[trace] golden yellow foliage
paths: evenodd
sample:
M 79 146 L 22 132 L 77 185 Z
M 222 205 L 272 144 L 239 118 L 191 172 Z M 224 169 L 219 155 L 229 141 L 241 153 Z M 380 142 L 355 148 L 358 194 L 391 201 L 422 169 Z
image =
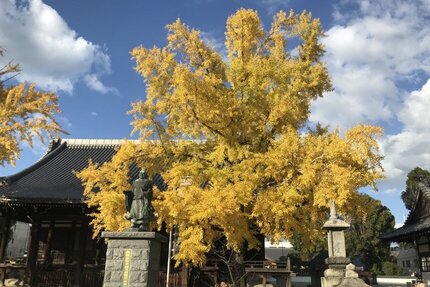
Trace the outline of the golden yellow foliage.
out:
M 9 64 L 0 69 L 0 165 L 11 164 L 13 165 L 18 157 L 20 152 L 19 143 L 24 142 L 32 146 L 34 136 L 37 136 L 43 142 L 43 133 L 52 136 L 56 135 L 61 130 L 59 125 L 54 118 L 55 113 L 60 113 L 57 102 L 58 98 L 54 93 L 38 91 L 33 84 L 24 84 L 6 86 L 5 82 L 16 73 L 20 71 L 19 66 Z M 3 56 L 3 50 L 0 46 L 0 56 Z
M 270 31 L 265 31 L 257 13 L 252 10 L 241 9 L 227 19 L 225 44 L 228 55 L 224 56 L 202 40 L 199 31 L 190 29 L 179 20 L 168 26 L 167 47 L 135 48 L 131 53 L 137 63 L 136 71 L 143 76 L 146 84 L 146 100 L 134 103 L 130 112 L 134 117 L 134 132 L 140 133 L 140 144 L 129 143 L 120 149 L 112 161 L 101 166 L 92 165 L 78 175 L 84 182 L 89 205 L 99 207 L 99 213 L 94 214 L 96 231 L 103 229 L 112 230 L 123 228 L 122 191 L 130 188 L 127 179 L 128 167 L 133 161 L 153 174 L 160 172 L 168 185 L 166 192 L 156 192 L 154 204 L 158 217 L 158 224 L 165 222 L 169 229 L 176 224 L 179 228 L 180 251 L 175 259 L 202 265 L 215 239 L 225 236 L 228 247 L 239 252 L 245 240 L 252 248 L 258 243 L 254 235 L 261 233 L 274 239 L 288 238 L 299 231 L 306 243 L 322 237 L 321 227 L 326 218 L 330 200 L 335 200 L 339 209 L 345 213 L 354 208 L 358 188 L 369 185 L 375 187 L 375 181 L 383 176 L 375 137 L 381 134 L 381 128 L 361 125 L 346 132 L 345 136 L 319 128 L 314 131 L 304 129 L 309 116 L 311 101 L 331 89 L 328 72 L 321 60 L 324 50 L 319 40 L 323 34 L 319 21 L 306 12 L 299 14 L 280 12 L 275 16 Z M 181 184 L 185 177 L 191 178 L 191 184 Z M 286 47 L 289 42 L 300 43 L 297 47 Z

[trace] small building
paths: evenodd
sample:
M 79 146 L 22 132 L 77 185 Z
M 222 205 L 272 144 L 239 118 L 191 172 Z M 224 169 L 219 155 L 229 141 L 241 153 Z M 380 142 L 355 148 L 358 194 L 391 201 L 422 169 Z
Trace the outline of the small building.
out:
M 381 235 L 382 239 L 392 242 L 405 243 L 415 248 L 418 256 L 418 262 L 420 277 L 425 282 L 430 282 L 430 178 L 422 178 L 418 184 L 414 187 L 415 197 L 413 205 L 403 226 L 391 232 Z M 412 269 L 412 268 L 415 263 L 413 257 L 409 256 L 414 251 L 408 251 L 405 258 L 400 261 L 402 269 L 404 265 L 406 270 Z
M 418 274 L 420 271 L 419 265 L 418 254 L 414 246 L 410 244 L 402 244 L 399 248 L 398 253 L 396 257 L 397 265 L 404 273 L 409 275 L 414 274 Z
M 282 258 L 286 258 L 293 252 L 293 248 L 292 244 L 288 241 L 287 240 L 283 240 L 278 243 L 272 243 L 269 238 L 265 238 L 264 242 L 265 254 L 265 259 L 271 261 L 278 261 L 282 259 Z

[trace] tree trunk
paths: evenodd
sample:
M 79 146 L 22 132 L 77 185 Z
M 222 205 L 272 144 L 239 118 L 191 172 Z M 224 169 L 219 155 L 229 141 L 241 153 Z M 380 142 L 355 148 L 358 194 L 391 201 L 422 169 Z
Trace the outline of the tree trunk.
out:
M 237 255 L 238 269 L 238 274 L 239 278 L 238 287 L 246 287 L 245 268 L 245 264 L 244 255 L 241 251 L 241 253 Z
M 234 286 L 241 287 L 246 287 L 245 268 L 245 257 L 246 248 L 245 243 L 242 243 L 240 250 L 240 252 L 234 254 L 234 266 L 235 282 Z

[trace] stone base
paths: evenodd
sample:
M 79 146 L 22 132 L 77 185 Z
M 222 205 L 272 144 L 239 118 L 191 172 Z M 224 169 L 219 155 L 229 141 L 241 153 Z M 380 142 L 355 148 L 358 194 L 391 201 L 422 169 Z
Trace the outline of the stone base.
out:
M 328 268 L 344 268 L 351 262 L 350 258 L 346 257 L 330 257 L 325 259 L 325 263 L 330 267 Z
M 371 287 L 365 283 L 362 279 L 358 278 L 358 273 L 355 272 L 355 265 L 349 263 L 345 269 L 335 268 L 330 268 L 325 270 L 324 275 L 321 279 L 322 287 L 348 287 L 346 286 L 353 287 Z
M 371 287 L 371 286 L 365 283 L 362 279 L 358 278 L 344 278 L 338 286 L 339 287 Z
M 155 232 L 142 232 L 134 231 L 116 232 L 103 232 L 102 237 L 108 239 L 104 280 L 103 287 L 147 287 L 158 286 L 159 271 L 160 265 L 160 260 L 161 242 L 167 242 L 167 238 Z
M 338 286 L 345 277 L 345 269 L 335 268 L 329 268 L 324 271 L 324 277 L 321 278 L 321 286 L 324 287 L 329 287 Z
M 370 287 L 370 285 L 367 285 L 363 280 L 359 278 L 331 277 L 322 277 L 321 279 L 322 287 Z

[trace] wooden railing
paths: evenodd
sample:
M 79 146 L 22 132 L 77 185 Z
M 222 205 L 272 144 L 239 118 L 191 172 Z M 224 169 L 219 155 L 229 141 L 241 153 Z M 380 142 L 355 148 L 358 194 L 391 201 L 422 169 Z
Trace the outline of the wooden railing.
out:
M 74 266 L 66 267 L 68 266 L 49 266 L 37 265 L 35 272 L 34 285 L 44 287 L 70 287 L 75 285 L 76 273 Z M 104 269 L 99 267 L 86 267 L 82 270 L 81 277 L 81 286 L 103 287 Z
M 36 266 L 34 282 L 34 286 L 55 287 L 73 287 L 76 274 L 75 266 L 66 267 L 68 266 L 45 266 L 41 264 Z M 245 261 L 245 268 L 249 274 L 253 273 L 257 274 L 276 273 L 284 273 L 289 275 L 292 273 L 288 269 L 288 263 L 285 261 L 281 262 L 263 261 Z M 82 271 L 81 284 L 83 286 L 100 287 L 103 285 L 104 271 L 103 266 L 91 268 L 87 267 Z M 219 261 L 215 260 L 210 260 L 205 267 L 201 268 L 202 273 L 214 278 L 214 282 L 216 282 L 219 271 L 219 267 L 223 264 Z M 183 280 L 181 272 L 178 270 L 171 270 L 169 282 L 169 287 L 181 287 L 182 281 Z M 159 271 L 159 287 L 166 287 L 166 271 Z M 2 268 L 4 272 L 12 268 L 9 263 L 8 265 L 0 266 L 0 272 Z M 25 271 L 24 265 L 21 270 Z M 15 265 L 13 269 L 16 269 Z
M 37 270 L 35 277 L 35 286 L 54 287 L 69 287 L 73 286 L 73 281 L 75 276 L 75 272 L 71 270 L 63 269 L 44 269 L 42 268 Z
M 99 287 L 103 286 L 104 274 L 104 269 L 96 268 L 84 268 L 83 272 L 82 273 L 82 286 L 90 286 Z
M 282 278 L 286 283 L 282 286 L 291 286 L 291 278 L 295 275 L 291 270 L 289 261 L 269 261 L 245 261 L 246 280 L 254 281 L 258 278 L 257 280 L 262 280 L 264 284 L 269 277 L 276 277 Z M 204 278 L 206 285 L 209 281 L 215 284 L 225 280 L 225 279 L 229 280 L 226 276 L 227 268 L 224 262 L 217 260 L 212 259 L 207 261 L 205 266 L 198 269 L 198 275 L 200 278 Z M 207 279 L 211 277 L 211 280 Z
M 182 277 L 180 272 L 176 271 L 172 272 L 171 272 L 169 277 L 169 287 L 181 287 L 182 281 Z M 159 287 L 166 287 L 167 276 L 167 272 L 165 271 L 160 271 L 159 274 Z
M 290 269 L 290 267 L 288 261 L 269 261 L 265 260 L 267 261 L 246 261 L 245 264 L 245 268 L 263 268 L 282 269 Z

